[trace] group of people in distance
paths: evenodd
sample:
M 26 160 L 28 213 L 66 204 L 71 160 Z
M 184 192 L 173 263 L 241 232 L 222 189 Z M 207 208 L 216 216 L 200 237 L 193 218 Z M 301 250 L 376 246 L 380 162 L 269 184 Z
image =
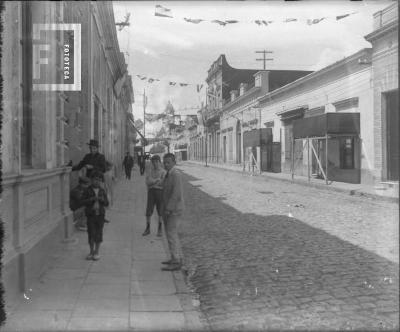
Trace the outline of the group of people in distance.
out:
M 150 234 L 151 217 L 156 206 L 158 217 L 158 225 L 157 236 L 162 237 L 162 225 L 163 221 L 171 256 L 169 260 L 162 262 L 164 271 L 175 271 L 182 268 L 182 252 L 177 231 L 184 208 L 184 204 L 181 175 L 175 167 L 176 163 L 174 154 L 168 153 L 163 156 L 163 168 L 160 156 L 156 155 L 152 156 L 149 166 L 146 171 L 145 181 L 147 186 L 146 227 L 143 236 Z M 76 166 L 72 166 L 72 172 L 86 168 L 86 176 L 79 177 L 79 185 L 71 191 L 70 200 L 70 206 L 73 211 L 85 206 L 86 226 L 90 251 L 86 259 L 95 261 L 100 259 L 99 251 L 103 236 L 104 223 L 109 222 L 105 218 L 106 209 L 110 204 L 112 196 L 112 184 L 107 184 L 107 178 L 105 174 L 112 164 L 107 162 L 103 154 L 99 153 L 99 143 L 95 140 L 90 140 L 89 145 L 90 152 Z M 128 152 L 123 161 L 126 178 L 131 180 L 131 173 L 134 163 L 133 158 Z

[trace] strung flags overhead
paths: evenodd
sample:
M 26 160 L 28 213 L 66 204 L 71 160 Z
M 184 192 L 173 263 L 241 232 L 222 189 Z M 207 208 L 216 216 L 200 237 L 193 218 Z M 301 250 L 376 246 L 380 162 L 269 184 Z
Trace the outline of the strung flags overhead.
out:
M 187 22 L 194 23 L 194 24 L 198 24 L 203 21 L 205 20 L 201 19 L 194 19 L 186 18 L 185 16 L 184 20 Z
M 214 20 L 210 22 L 215 23 L 216 23 L 220 25 L 225 26 L 227 23 L 223 21 L 218 20 Z
M 309 25 L 317 24 L 326 18 L 324 16 L 323 18 L 315 19 L 308 19 L 307 22 L 308 26 Z
M 272 23 L 273 23 L 273 21 L 257 20 L 253 21 L 258 25 L 263 25 L 267 26 Z
M 160 116 L 159 114 L 145 113 L 145 120 L 149 122 L 153 122 L 159 120 Z
M 358 12 L 353 12 L 348 14 L 336 16 L 336 20 L 338 21 L 339 20 L 349 16 L 353 14 L 355 14 Z
M 172 14 L 171 9 L 166 8 L 161 5 L 156 5 L 155 8 L 155 16 L 171 18 L 173 18 Z
M 246 22 L 241 21 L 233 19 L 223 20 L 216 19 L 212 20 L 208 20 L 200 18 L 194 18 L 182 17 L 183 20 L 189 23 L 196 24 L 203 22 L 208 22 L 217 24 L 224 27 L 229 24 L 242 23 L 254 23 L 260 26 L 267 26 L 273 23 L 279 21 L 265 20 L 259 19 Z M 358 13 L 356 12 L 346 14 L 326 17 L 314 19 L 299 19 L 295 17 L 283 18 L 280 22 L 286 23 L 295 22 L 304 22 L 309 25 L 319 24 L 322 20 L 331 18 L 337 21 L 354 14 Z M 165 7 L 161 5 L 155 5 L 155 16 L 174 18 L 171 9 Z
M 203 84 L 186 83 L 182 82 L 167 81 L 169 85 L 169 86 L 182 87 L 192 86 L 196 86 L 196 89 L 197 93 L 201 93 L 200 92 L 203 87 Z M 138 77 L 141 81 L 147 80 L 147 84 L 148 83 L 160 82 L 160 79 L 156 78 L 148 77 L 137 74 L 136 77 Z

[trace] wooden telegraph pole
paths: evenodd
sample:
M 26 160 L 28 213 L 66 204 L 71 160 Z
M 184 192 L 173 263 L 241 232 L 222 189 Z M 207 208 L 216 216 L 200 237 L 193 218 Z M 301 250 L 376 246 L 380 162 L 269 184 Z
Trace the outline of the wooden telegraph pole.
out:
M 145 153 L 146 142 L 145 133 L 145 127 L 146 117 L 145 112 L 147 104 L 147 97 L 145 93 L 145 89 L 144 88 L 143 99 L 143 113 L 144 117 L 143 122 L 143 138 L 144 136 L 143 143 L 143 153 Z
M 261 53 L 263 54 L 263 58 L 261 59 L 256 59 L 256 61 L 263 61 L 263 70 L 267 69 L 266 68 L 266 61 L 271 61 L 274 59 L 272 58 L 266 58 L 266 54 L 273 53 L 272 51 L 262 50 L 264 51 L 255 51 L 255 53 Z

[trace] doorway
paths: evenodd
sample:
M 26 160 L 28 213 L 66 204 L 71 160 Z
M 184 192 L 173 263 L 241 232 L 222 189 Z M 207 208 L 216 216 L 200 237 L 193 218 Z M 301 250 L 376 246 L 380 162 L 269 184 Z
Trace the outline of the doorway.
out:
M 383 94 L 384 101 L 384 105 L 386 109 L 386 150 L 387 180 L 392 181 L 399 181 L 399 125 L 398 90 L 396 90 Z

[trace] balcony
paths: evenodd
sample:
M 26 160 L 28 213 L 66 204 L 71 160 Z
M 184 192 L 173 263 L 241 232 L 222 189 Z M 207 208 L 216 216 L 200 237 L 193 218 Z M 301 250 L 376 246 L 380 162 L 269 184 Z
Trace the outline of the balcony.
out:
M 398 19 L 398 10 L 397 6 L 398 6 L 397 2 L 396 2 L 382 10 L 375 13 L 374 16 L 374 20 L 373 27 L 374 25 L 374 30 L 376 30 Z

